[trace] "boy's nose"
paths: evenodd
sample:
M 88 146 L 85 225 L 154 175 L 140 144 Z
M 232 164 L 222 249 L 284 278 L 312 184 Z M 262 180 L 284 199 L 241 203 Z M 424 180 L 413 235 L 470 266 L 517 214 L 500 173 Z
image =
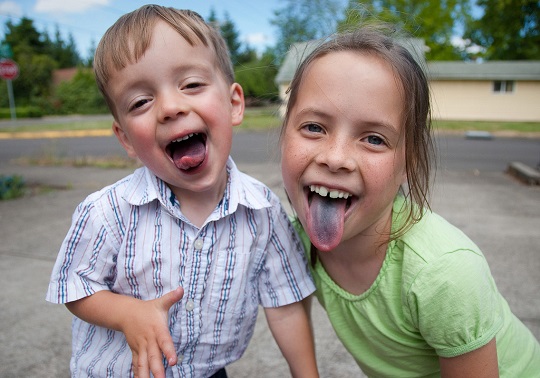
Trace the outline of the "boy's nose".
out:
M 351 171 L 354 170 L 355 164 L 353 156 L 353 151 L 352 147 L 348 141 L 340 138 L 331 138 L 328 142 L 323 150 L 318 153 L 315 159 L 316 163 L 326 166 L 329 171 L 336 172 L 343 170 Z
M 179 116 L 188 112 L 189 107 L 186 101 L 183 101 L 178 94 L 169 94 L 162 97 L 160 101 L 159 108 L 159 113 L 158 117 L 160 122 L 166 122 L 178 118 Z

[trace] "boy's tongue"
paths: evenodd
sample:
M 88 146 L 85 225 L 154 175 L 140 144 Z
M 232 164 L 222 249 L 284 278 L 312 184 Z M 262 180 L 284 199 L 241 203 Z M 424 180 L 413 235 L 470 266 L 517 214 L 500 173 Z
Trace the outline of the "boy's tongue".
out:
M 343 234 L 345 209 L 347 200 L 341 199 L 331 199 L 328 197 L 323 197 L 317 194 L 313 194 L 309 207 L 309 212 L 307 222 L 307 231 L 311 241 L 318 250 L 325 251 L 329 251 L 335 248 L 340 242 Z
M 196 137 L 192 137 L 184 141 L 176 143 L 174 143 L 174 149 L 172 153 L 172 158 L 175 164 L 179 169 L 186 170 L 199 166 L 203 161 L 205 157 L 206 152 L 206 148 L 204 142 L 200 138 Z

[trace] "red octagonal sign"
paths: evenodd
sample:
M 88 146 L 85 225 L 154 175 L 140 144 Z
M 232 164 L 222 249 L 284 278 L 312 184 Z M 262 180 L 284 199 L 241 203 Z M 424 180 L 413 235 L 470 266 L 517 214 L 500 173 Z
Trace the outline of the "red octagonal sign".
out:
M 19 74 L 19 70 L 18 66 L 13 60 L 9 59 L 1 59 L 0 62 L 0 78 L 7 80 L 13 80 L 17 78 Z

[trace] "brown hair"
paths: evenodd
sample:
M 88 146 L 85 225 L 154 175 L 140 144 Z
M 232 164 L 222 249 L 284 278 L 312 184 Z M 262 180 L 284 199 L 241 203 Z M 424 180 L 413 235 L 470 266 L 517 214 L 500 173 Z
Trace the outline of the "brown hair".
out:
M 398 226 L 390 237 L 394 239 L 401 235 L 413 224 L 420 220 L 424 212 L 429 206 L 428 200 L 432 159 L 434 155 L 433 141 L 431 135 L 431 119 L 430 98 L 428 81 L 423 69 L 410 52 L 399 41 L 394 28 L 385 24 L 365 25 L 352 31 L 339 33 L 320 43 L 302 62 L 297 69 L 288 90 L 289 96 L 280 138 L 282 138 L 288 121 L 290 112 L 296 103 L 299 89 L 307 68 L 317 59 L 330 53 L 342 51 L 350 51 L 363 54 L 371 54 L 379 57 L 391 65 L 397 80 L 401 83 L 404 106 L 404 127 L 406 170 L 408 190 L 402 189 L 407 198 L 412 202 L 408 208 L 408 214 L 404 224 Z
M 205 46 L 213 49 L 216 56 L 216 65 L 224 76 L 226 81 L 231 85 L 234 81 L 234 73 L 228 50 L 225 42 L 218 30 L 207 24 L 199 14 L 193 11 L 155 5 L 145 5 L 120 17 L 106 32 L 96 48 L 94 59 L 94 70 L 97 84 L 114 116 L 116 116 L 113 102 L 107 91 L 107 83 L 112 73 L 138 61 L 149 47 L 154 27 L 159 20 L 164 21 L 177 31 L 192 47 L 197 43 L 201 43 Z

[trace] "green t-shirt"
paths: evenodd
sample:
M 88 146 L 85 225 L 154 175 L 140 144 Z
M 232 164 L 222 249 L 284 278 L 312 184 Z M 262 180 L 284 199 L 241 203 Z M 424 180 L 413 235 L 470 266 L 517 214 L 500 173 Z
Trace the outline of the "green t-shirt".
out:
M 389 244 L 384 262 L 376 280 L 366 292 L 360 295 L 354 295 L 342 289 L 329 276 L 318 260 L 312 272 L 317 289 L 316 296 L 326 312 L 339 338 L 366 374 L 373 377 L 440 377 L 439 357 L 454 357 L 477 349 L 496 337 L 500 377 L 538 377 L 540 373 L 540 345 L 529 330 L 513 315 L 507 303 L 498 291 L 484 256 L 476 245 L 463 233 L 436 214 L 428 213 L 403 236 Z M 398 196 L 394 202 L 393 225 L 403 220 L 403 197 Z M 294 222 L 308 252 L 310 242 L 300 223 Z

